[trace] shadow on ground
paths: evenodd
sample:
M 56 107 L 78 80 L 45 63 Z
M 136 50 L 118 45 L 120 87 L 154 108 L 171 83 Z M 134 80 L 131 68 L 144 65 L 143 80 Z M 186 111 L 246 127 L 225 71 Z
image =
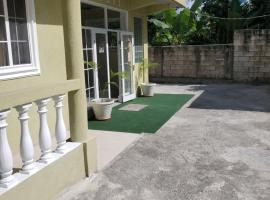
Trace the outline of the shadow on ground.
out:
M 204 91 L 190 106 L 190 108 L 206 109 L 225 110 L 232 110 L 251 111 L 266 112 L 270 112 L 270 87 L 266 85 L 262 86 L 240 85 L 233 84 L 231 85 L 208 85 L 192 86 L 188 89 L 193 92 L 200 91 Z
M 270 192 L 270 99 L 269 86 L 236 85 L 213 85 L 205 86 L 185 85 L 181 86 L 173 85 L 163 85 L 157 86 L 157 93 L 180 93 L 185 94 L 194 93 L 200 97 L 188 108 L 183 108 L 178 112 L 155 134 L 144 136 L 121 154 L 109 165 L 92 180 L 84 180 L 71 189 L 66 190 L 60 200 L 145 200 L 270 200 Z M 262 112 L 240 112 L 237 110 L 252 111 L 264 111 Z M 207 108 L 205 109 L 192 109 L 194 108 Z M 200 96 L 201 91 L 205 92 Z

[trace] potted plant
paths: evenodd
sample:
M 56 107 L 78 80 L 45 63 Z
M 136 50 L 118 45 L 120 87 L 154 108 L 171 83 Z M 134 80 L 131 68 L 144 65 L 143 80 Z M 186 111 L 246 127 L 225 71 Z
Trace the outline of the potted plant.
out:
M 159 65 L 156 63 L 152 63 L 147 59 L 143 59 L 139 65 L 139 76 L 142 77 L 142 81 L 144 81 L 140 84 L 141 92 L 142 90 L 142 95 L 145 96 L 149 97 L 154 96 L 154 89 L 156 85 L 155 83 L 146 83 L 145 76 L 145 72 L 151 68 L 157 67 Z
M 91 101 L 91 105 L 93 109 L 94 115 L 97 120 L 107 120 L 111 118 L 112 108 L 114 103 L 114 99 L 108 98 L 100 98 L 98 99 L 94 99 Z M 115 82 L 109 82 L 111 83 L 105 82 L 101 90 L 101 96 L 105 96 L 108 91 L 108 86 L 109 84 L 112 86 L 118 87 L 118 84 Z M 111 71 L 110 74 L 111 80 L 117 77 L 125 78 L 127 77 L 126 73 L 119 72 L 115 72 Z M 85 62 L 93 69 L 97 69 L 98 67 L 96 63 L 94 62 Z

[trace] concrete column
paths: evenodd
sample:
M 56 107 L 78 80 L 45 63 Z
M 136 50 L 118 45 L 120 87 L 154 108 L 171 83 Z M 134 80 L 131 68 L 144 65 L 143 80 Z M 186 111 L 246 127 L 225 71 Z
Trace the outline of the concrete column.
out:
M 68 96 L 69 102 L 70 126 L 71 137 L 72 141 L 77 142 L 84 142 L 87 138 L 88 123 L 87 120 L 87 106 L 85 90 L 84 77 L 84 67 L 82 47 L 81 17 L 81 11 L 80 0 L 62 0 L 63 13 L 64 29 L 65 47 L 66 55 L 67 73 L 68 79 L 77 79 L 81 80 L 81 89 L 75 92 L 71 92 Z
M 144 57 L 145 59 L 149 59 L 148 54 L 148 27 L 147 16 L 144 16 L 143 19 L 143 39 L 144 53 Z M 147 69 L 145 69 L 144 75 L 144 79 L 145 81 L 143 82 L 148 83 L 149 81 L 149 70 Z

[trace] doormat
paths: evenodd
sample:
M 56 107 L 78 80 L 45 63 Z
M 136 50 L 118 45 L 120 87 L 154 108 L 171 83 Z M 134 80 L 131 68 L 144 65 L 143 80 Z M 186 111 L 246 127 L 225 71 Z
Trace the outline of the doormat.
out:
M 147 105 L 139 104 L 129 104 L 127 105 L 122 107 L 118 110 L 125 111 L 131 111 L 136 112 L 140 111 L 146 107 L 147 107 Z
M 88 129 L 98 130 L 113 131 L 120 132 L 135 133 L 139 134 L 144 133 L 156 133 L 171 117 L 193 97 L 193 95 L 183 94 L 157 94 L 153 97 L 141 97 L 134 100 L 117 106 L 113 108 L 112 113 L 112 119 L 105 121 L 98 121 L 92 120 L 88 122 Z M 143 109 L 137 112 L 131 111 L 124 111 L 120 109 L 131 104 L 148 105 Z

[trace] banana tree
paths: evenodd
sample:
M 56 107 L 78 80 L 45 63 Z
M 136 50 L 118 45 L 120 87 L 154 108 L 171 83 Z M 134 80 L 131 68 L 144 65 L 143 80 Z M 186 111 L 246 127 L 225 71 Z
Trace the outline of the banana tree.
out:
M 191 30 L 195 30 L 196 28 L 196 17 L 195 13 L 198 11 L 202 4 L 202 0 L 196 0 L 191 8 L 177 9 L 171 9 L 163 12 L 151 17 L 149 20 L 150 26 L 151 24 L 155 27 L 153 27 L 154 31 L 152 33 L 156 41 L 154 42 L 170 45 L 178 45 L 184 42 L 185 34 Z

